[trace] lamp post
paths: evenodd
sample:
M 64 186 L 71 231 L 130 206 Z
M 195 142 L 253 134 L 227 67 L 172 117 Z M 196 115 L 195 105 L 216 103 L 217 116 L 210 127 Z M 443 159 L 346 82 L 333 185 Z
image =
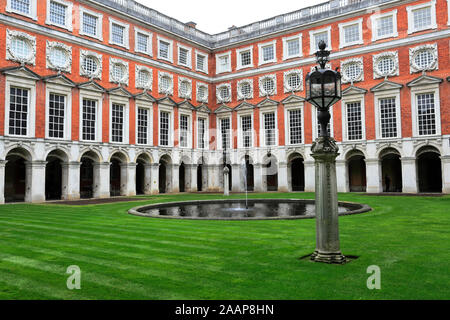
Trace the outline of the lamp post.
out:
M 326 64 L 329 60 L 330 51 L 325 50 L 326 46 L 325 42 L 321 41 L 318 46 L 320 50 L 316 52 L 317 61 L 320 67 L 307 74 L 306 81 L 306 100 L 318 108 L 318 119 L 321 130 L 320 135 L 313 144 L 311 149 L 313 158 L 315 159 L 315 195 L 316 217 L 316 247 L 315 252 L 311 255 L 311 260 L 318 262 L 341 264 L 346 263 L 346 258 L 342 254 L 340 250 L 338 219 L 337 185 L 336 178 L 336 165 L 335 160 L 338 155 L 339 149 L 335 141 L 328 132 L 327 126 L 331 118 L 329 108 L 341 99 L 341 74 L 336 70 L 325 69 Z
M 229 196 L 229 177 L 230 171 L 228 167 L 227 168 L 226 157 L 226 145 L 225 143 L 223 150 L 223 170 L 224 192 L 224 196 Z

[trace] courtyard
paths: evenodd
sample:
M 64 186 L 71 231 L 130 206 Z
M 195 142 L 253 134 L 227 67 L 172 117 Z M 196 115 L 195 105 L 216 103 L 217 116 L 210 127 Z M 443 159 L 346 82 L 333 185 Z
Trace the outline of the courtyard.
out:
M 339 195 L 339 200 L 368 204 L 374 211 L 339 218 L 342 251 L 345 255 L 359 257 L 344 265 L 331 265 L 316 263 L 300 258 L 312 253 L 315 247 L 315 219 L 264 221 L 213 221 L 173 220 L 139 217 L 126 214 L 130 208 L 145 204 L 189 200 L 224 199 L 220 194 L 181 194 L 134 197 L 128 201 L 77 206 L 54 203 L 38 204 L 8 204 L 0 207 L 0 299 L 276 299 L 450 299 L 448 266 L 450 246 L 448 231 L 450 226 L 450 196 L 379 196 L 353 193 Z M 248 198 L 314 199 L 314 193 L 251 193 Z M 81 290 L 68 290 L 66 286 L 68 266 L 79 266 L 81 273 Z M 368 277 L 367 268 L 374 265 L 379 266 L 381 273 L 381 290 L 369 290 L 366 284 Z M 232 194 L 229 198 L 244 198 L 243 194 Z

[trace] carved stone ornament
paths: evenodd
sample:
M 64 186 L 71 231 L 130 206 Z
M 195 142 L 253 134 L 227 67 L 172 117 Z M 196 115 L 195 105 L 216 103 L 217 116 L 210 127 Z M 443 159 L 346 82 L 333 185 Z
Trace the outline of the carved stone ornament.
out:
M 149 68 L 145 66 L 136 65 L 135 68 L 135 87 L 138 89 L 142 89 L 150 91 L 152 90 L 153 80 L 153 76 L 152 69 Z M 148 80 L 146 83 L 142 83 L 139 79 L 139 74 L 142 72 L 147 72 L 148 76 Z
M 301 69 L 293 69 L 285 72 L 284 73 L 284 93 L 294 92 L 303 90 L 303 70 Z M 289 83 L 289 79 L 296 75 L 299 77 L 299 82 L 294 86 L 293 86 Z
M 18 62 L 22 64 L 26 64 L 35 65 L 36 55 L 36 38 L 23 32 L 12 30 L 7 29 L 6 40 L 6 59 L 9 60 Z M 20 55 L 19 53 L 14 50 L 13 42 L 18 40 L 25 41 L 25 44 L 28 48 L 28 54 L 25 56 Z
M 337 145 L 335 140 L 331 137 L 318 137 L 313 143 L 311 149 L 314 158 L 314 154 L 327 154 L 334 155 L 334 157 L 338 154 L 339 148 Z
M 102 55 L 95 52 L 93 52 L 85 50 L 80 50 L 80 75 L 83 76 L 94 79 L 98 79 L 101 80 L 102 72 Z M 97 66 L 96 70 L 93 72 L 88 72 L 90 71 L 84 69 L 83 65 L 84 65 L 83 61 L 89 57 L 96 61 Z
M 314 65 L 312 66 L 311 67 L 310 72 L 313 72 L 315 70 L 316 66 L 319 68 L 319 66 L 315 65 Z M 325 69 L 331 69 L 331 65 L 332 64 L 328 63 L 325 65 Z
M 114 83 L 123 84 L 128 86 L 129 76 L 129 63 L 122 60 L 114 58 L 110 58 L 109 68 L 109 72 L 110 82 Z M 117 76 L 114 72 L 114 68 L 116 68 L 118 67 L 122 68 L 122 75 L 120 78 L 116 78 Z
M 158 89 L 159 93 L 165 94 L 168 95 L 173 95 L 173 86 L 174 88 L 173 79 L 173 75 L 169 73 L 160 71 L 158 73 Z M 163 78 L 167 78 L 169 80 L 169 84 L 168 88 L 163 88 L 162 84 L 162 80 Z
M 69 73 L 71 72 L 72 60 L 72 47 L 60 42 L 52 42 L 48 40 L 46 42 L 46 65 L 48 69 L 50 69 Z M 52 52 L 57 52 L 55 51 L 60 51 L 65 57 L 65 63 L 60 65 L 55 64 L 54 60 L 52 57 Z
M 218 103 L 222 103 L 231 102 L 231 85 L 230 83 L 227 83 L 219 85 L 216 88 L 216 95 L 217 101 Z M 228 94 L 227 96 L 223 96 L 222 94 L 222 90 L 223 88 L 227 88 L 228 90 Z
M 277 93 L 277 87 L 276 74 L 268 74 L 270 75 L 265 75 L 259 78 L 259 96 L 262 97 L 274 95 L 278 94 Z M 273 89 L 268 91 L 267 92 L 263 85 L 265 81 L 267 81 L 269 80 L 273 81 Z
M 419 72 L 437 70 L 438 68 L 438 55 L 437 44 L 435 43 L 433 44 L 427 44 L 415 47 L 409 49 L 410 73 L 415 73 Z M 433 58 L 428 66 L 421 66 L 417 64 L 416 60 L 419 55 L 425 53 L 423 52 L 428 52 Z
M 253 79 L 244 79 L 237 82 L 237 99 L 240 100 L 249 99 L 253 99 L 254 92 L 253 85 Z M 248 93 L 244 93 L 242 89 L 244 84 L 248 84 L 250 88 L 249 92 Z
M 207 84 L 202 84 L 204 83 L 197 82 L 196 87 L 196 98 L 198 102 L 208 103 L 208 101 L 209 89 Z M 202 87 L 204 91 L 205 89 L 205 95 L 203 96 L 200 95 L 200 91 Z
M 178 95 L 180 98 L 187 99 L 192 99 L 192 80 L 189 79 L 184 77 L 179 77 L 178 80 Z M 182 86 L 183 82 L 186 86 L 187 90 L 186 92 L 182 92 Z
M 387 51 L 373 56 L 374 79 L 385 78 L 391 76 L 399 76 L 399 63 L 398 52 L 396 51 Z M 386 72 L 380 69 L 380 63 L 384 58 L 388 58 L 392 59 L 393 67 L 394 65 L 393 69 L 388 72 Z
M 356 58 L 350 59 L 343 61 L 341 61 L 341 67 L 342 83 L 350 83 L 364 81 L 364 70 L 363 59 L 362 57 L 360 58 Z M 359 68 L 359 72 L 357 73 L 351 77 L 349 74 L 349 68 Z

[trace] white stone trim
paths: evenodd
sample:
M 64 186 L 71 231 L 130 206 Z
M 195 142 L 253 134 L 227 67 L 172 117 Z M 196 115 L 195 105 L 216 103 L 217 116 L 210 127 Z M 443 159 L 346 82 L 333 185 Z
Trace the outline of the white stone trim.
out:
M 157 54 L 157 58 L 163 60 L 173 63 L 173 40 L 171 40 L 167 38 L 162 37 L 158 35 L 157 38 L 157 45 L 158 43 L 157 50 L 158 50 Z M 169 57 L 162 57 L 160 54 L 160 45 L 161 41 L 169 44 L 168 53 Z
M 98 79 L 101 80 L 102 76 L 102 55 L 98 53 L 91 51 L 84 50 L 80 50 L 80 76 L 84 76 L 90 78 Z M 97 67 L 96 71 L 91 74 L 85 70 L 84 71 L 83 65 L 83 61 L 85 57 L 90 57 L 94 58 L 97 62 Z
M 190 68 L 192 67 L 192 50 L 191 48 L 184 45 L 178 43 L 177 45 L 178 59 L 177 63 L 178 65 Z M 180 49 L 184 49 L 187 50 L 187 64 L 184 64 L 180 63 Z
M 129 144 L 129 125 L 130 121 L 129 114 L 130 105 L 129 103 L 129 99 L 125 97 L 121 97 L 110 95 L 109 104 L 109 143 L 114 144 L 126 145 Z M 123 140 L 122 142 L 112 142 L 112 105 L 114 104 L 118 104 L 123 105 L 124 110 L 123 121 L 123 130 L 122 134 Z
M 258 66 L 260 66 L 266 64 L 273 63 L 277 62 L 277 55 L 276 44 L 276 40 L 272 40 L 272 41 L 261 43 L 258 44 L 259 59 Z M 274 57 L 271 60 L 263 61 L 263 47 L 273 46 L 274 53 Z
M 197 50 L 195 50 L 195 55 L 196 53 L 195 59 L 196 71 L 199 71 L 208 74 L 208 54 L 201 52 Z M 198 66 L 197 61 L 197 56 L 201 56 L 204 57 L 204 61 L 205 61 L 204 65 L 204 69 L 200 69 Z
M 435 44 L 427 44 L 418 46 L 413 48 L 409 48 L 410 73 L 412 74 L 418 72 L 427 71 L 438 70 L 438 52 L 437 43 L 433 43 Z M 432 54 L 434 58 L 434 62 L 427 68 L 424 69 L 417 65 L 415 61 L 416 55 L 423 51 L 428 51 Z
M 89 37 L 99 39 L 97 40 L 103 41 L 102 27 L 103 23 L 102 22 L 103 18 L 103 14 L 99 13 L 100 12 L 95 12 L 81 6 L 79 7 L 80 17 L 80 22 L 79 33 L 80 35 L 84 35 Z M 84 32 L 83 29 L 84 13 L 97 17 L 97 20 L 96 35 L 91 35 Z
M 236 59 L 237 63 L 236 70 L 238 70 L 246 68 L 250 68 L 254 66 L 253 59 L 253 46 L 254 45 L 239 49 L 236 49 Z M 249 65 L 243 66 L 242 64 L 241 53 L 248 51 L 250 52 L 250 59 L 251 63 Z
M 137 65 L 136 63 L 135 68 L 135 87 L 138 89 L 142 89 L 150 91 L 152 90 L 153 82 L 153 70 L 145 66 Z M 149 80 L 146 85 L 141 85 L 138 80 L 139 78 L 138 76 L 140 71 L 147 71 L 149 74 Z
M 193 120 L 192 111 L 180 108 L 178 114 L 178 147 L 181 149 L 191 149 L 193 144 L 192 141 L 192 130 L 193 124 L 192 126 Z M 181 116 L 183 115 L 188 117 L 188 122 L 187 145 L 186 147 L 181 146 L 181 126 L 180 128 L 181 120 Z
M 36 80 L 25 79 L 20 77 L 16 77 L 12 75 L 6 75 L 5 92 L 5 113 L 4 132 L 4 136 L 26 138 L 35 138 L 35 129 L 36 107 Z M 10 102 L 10 86 L 27 89 L 29 90 L 29 100 L 27 117 L 27 135 L 13 135 L 9 134 L 9 124 Z
M 326 49 L 327 50 L 331 51 L 332 50 L 331 33 L 331 26 L 329 26 L 324 28 L 312 30 L 309 31 L 310 41 L 310 55 L 314 55 L 315 53 L 318 49 L 317 45 L 319 45 L 315 43 L 315 37 L 314 39 L 315 34 L 326 32 L 327 32 L 328 36 L 328 41 Z
M 243 142 L 242 125 L 242 117 L 247 116 L 251 116 L 251 145 L 250 147 L 246 147 L 245 149 L 251 149 L 256 148 L 255 143 L 255 135 L 254 116 L 253 109 L 249 109 L 251 110 L 238 111 L 237 115 L 238 129 L 238 148 L 244 148 Z M 231 133 L 232 131 L 230 127 L 230 129 Z M 231 128 L 231 124 L 230 122 L 230 126 Z
M 70 141 L 72 138 L 72 89 L 73 88 L 52 83 L 46 83 L 46 95 L 45 118 L 45 135 L 46 139 L 59 140 L 65 140 Z M 50 95 L 51 93 L 58 94 L 66 96 L 66 99 L 64 113 L 64 137 L 62 138 L 49 137 L 49 111 Z
M 216 93 L 217 103 L 222 103 L 231 102 L 232 94 L 231 87 L 231 83 L 224 83 L 216 86 Z M 220 91 L 222 87 L 227 87 L 229 91 L 229 96 L 225 98 L 221 96 Z
M 238 81 L 237 84 L 237 99 L 240 100 L 249 99 L 253 99 L 254 95 L 254 92 L 253 79 L 249 78 L 245 79 L 243 79 Z M 250 87 L 250 93 L 246 95 L 242 92 L 242 85 L 246 83 L 248 83 Z
M 312 131 L 312 141 L 315 141 L 318 137 L 318 118 L 317 120 L 318 111 L 316 107 L 312 105 L 311 106 L 312 126 L 311 125 Z M 331 118 L 330 119 L 330 136 L 334 138 L 334 104 L 329 110 Z
M 153 40 L 152 42 L 153 37 L 153 33 L 149 32 L 135 26 L 134 28 L 135 34 L 135 44 L 134 51 L 137 52 L 145 54 L 151 56 L 153 56 Z M 147 36 L 148 37 L 147 46 L 147 52 L 139 50 L 138 47 L 138 36 L 137 38 L 138 33 L 140 33 Z
M 36 37 L 30 35 L 26 33 L 20 31 L 7 29 L 6 36 L 6 60 L 16 61 L 20 63 L 29 64 L 35 66 L 36 58 Z M 30 52 L 28 56 L 24 58 L 20 57 L 17 57 L 12 49 L 12 42 L 15 38 L 19 38 L 25 41 L 29 46 L 29 50 Z
M 439 84 L 432 84 L 430 85 L 426 85 L 414 87 L 411 87 L 411 109 L 412 131 L 413 137 L 433 137 L 441 135 L 441 120 L 440 99 L 440 95 Z M 436 127 L 436 135 L 419 135 L 418 124 L 417 101 L 417 95 L 425 93 L 434 93 L 435 108 L 435 112 L 436 118 L 435 117 Z
M 129 24 L 127 24 L 113 18 L 109 17 L 109 44 L 111 44 L 123 47 L 127 49 L 129 49 Z M 113 41 L 112 36 L 112 25 L 115 24 L 124 28 L 123 41 L 123 43 L 117 43 Z
M 262 97 L 276 95 L 277 93 L 277 78 L 276 74 L 267 74 L 269 75 L 264 75 L 260 77 L 259 78 L 259 96 Z M 272 91 L 268 92 L 263 88 L 263 82 L 268 79 L 269 79 L 273 81 L 274 83 L 274 88 Z
M 158 142 L 157 146 L 164 147 L 173 147 L 174 145 L 174 112 L 172 107 L 164 105 L 160 103 L 158 105 Z M 169 119 L 168 124 L 169 122 L 168 139 L 168 145 L 162 145 L 161 146 L 160 141 L 161 117 L 161 112 L 165 112 L 169 113 Z
M 279 140 L 278 119 L 278 111 L 276 106 L 268 108 L 262 109 L 260 109 L 259 119 L 260 117 L 260 147 L 277 147 L 279 144 Z M 265 128 L 264 123 L 265 125 L 264 116 L 266 114 L 271 114 L 269 113 L 274 113 L 275 119 L 275 144 L 273 145 L 267 145 L 267 143 L 265 135 Z
M 345 47 L 361 44 L 363 44 L 363 30 L 362 26 L 363 18 L 358 18 L 360 19 L 349 21 L 350 22 L 341 23 L 338 25 L 339 29 L 339 48 L 341 49 Z M 345 33 L 344 31 L 346 27 L 352 26 L 354 25 L 358 25 L 359 39 L 355 41 L 350 42 L 346 42 L 345 39 Z
M 80 89 L 79 96 L 80 101 L 79 102 L 79 141 L 84 142 L 90 143 L 97 142 L 102 142 L 102 117 L 103 111 L 102 113 L 103 107 L 103 94 L 98 92 L 89 91 L 89 90 Z M 83 116 L 83 99 L 88 99 L 96 101 L 96 125 L 95 140 L 84 140 L 83 137 L 82 114 Z
M 34 20 L 37 20 L 37 0 L 30 0 L 30 10 L 29 14 L 28 14 L 12 9 L 11 2 L 11 0 L 7 0 L 5 11 L 28 17 Z
M 405 9 L 407 9 L 408 21 L 408 34 L 411 34 L 415 32 L 432 29 L 437 29 L 436 14 L 436 0 L 431 0 L 431 1 L 412 6 L 409 6 Z M 430 26 L 418 29 L 415 28 L 414 23 L 413 11 L 418 9 L 425 8 L 427 7 L 431 7 L 431 24 Z
M 46 67 L 49 69 L 61 71 L 69 73 L 71 73 L 72 61 L 72 47 L 60 42 L 54 42 L 47 40 L 46 41 Z M 64 51 L 66 55 L 67 60 L 65 66 L 61 66 L 63 67 L 53 65 L 50 54 L 52 49 L 59 49 Z
M 180 98 L 187 99 L 192 99 L 192 80 L 188 78 L 182 77 L 178 77 L 178 95 Z M 189 84 L 189 89 L 187 93 L 185 94 L 184 95 L 181 91 L 181 85 L 184 81 L 185 82 Z
M 293 69 L 284 72 L 284 93 L 295 92 L 299 91 L 303 91 L 303 70 L 301 69 Z M 288 82 L 288 79 L 291 74 L 296 74 L 298 75 L 300 79 L 300 83 L 295 87 L 291 87 Z
M 109 81 L 113 83 L 123 84 L 127 86 L 128 86 L 129 80 L 129 66 L 128 62 L 124 61 L 123 60 L 110 57 L 109 66 Z M 116 65 L 120 66 L 123 68 L 124 74 L 122 78 L 120 79 L 115 79 L 114 75 L 113 68 Z
M 394 89 L 390 90 L 374 92 L 375 119 L 376 139 L 382 140 L 397 139 L 401 138 L 402 136 L 401 120 L 402 118 L 401 110 L 400 89 Z M 396 116 L 397 136 L 393 137 L 383 138 L 381 132 L 381 122 L 380 115 L 381 117 L 380 108 L 380 99 L 384 98 L 395 98 L 396 108 Z
M 220 53 L 215 55 L 216 59 L 216 74 L 218 74 L 232 71 L 231 66 L 231 51 L 226 51 L 228 52 Z M 224 57 L 227 56 L 228 56 L 228 63 L 227 67 L 222 70 L 220 68 L 220 58 Z
M 302 35 L 302 33 L 300 33 L 300 34 L 288 37 L 284 37 L 282 40 L 283 42 L 283 61 L 286 60 L 293 58 L 302 57 L 303 55 Z M 288 48 L 287 43 L 292 40 L 296 40 L 297 38 L 299 42 L 299 53 L 295 55 L 288 55 Z
M 208 84 L 202 83 L 197 81 L 196 84 L 196 98 L 197 102 L 206 103 L 208 103 L 209 95 L 209 88 Z M 206 94 L 204 98 L 199 98 L 199 91 L 200 87 L 202 87 L 206 88 Z
M 365 98 L 364 94 L 354 94 L 356 95 L 351 95 L 343 97 L 341 101 L 342 128 L 342 142 L 353 142 L 358 143 L 366 140 L 366 128 L 365 105 Z M 359 140 L 349 140 L 348 137 L 347 114 L 347 103 L 351 103 L 354 102 L 361 102 L 361 111 L 362 133 L 362 138 Z M 331 131 L 331 125 L 330 128 Z
M 364 70 L 363 57 L 358 57 L 360 58 L 354 58 L 341 61 L 341 66 L 340 66 L 342 78 L 342 83 L 344 84 L 364 81 Z M 347 75 L 346 73 L 346 69 L 353 64 L 355 64 L 359 65 L 361 71 L 358 77 L 354 79 L 350 79 Z
M 163 94 L 172 95 L 173 95 L 174 83 L 174 79 L 173 74 L 167 72 L 159 71 L 158 72 L 158 92 Z M 171 84 L 167 90 L 163 90 L 162 85 L 162 81 L 160 80 L 164 77 L 166 77 L 170 78 L 171 82 Z
M 398 51 L 386 51 L 378 54 L 374 55 L 373 56 L 373 63 L 374 79 L 376 79 L 395 76 L 399 76 L 399 62 Z M 379 70 L 378 65 L 381 59 L 385 58 L 386 57 L 391 57 L 394 61 L 394 68 L 389 74 L 385 74 Z
M 370 17 L 371 21 L 372 35 L 372 41 L 377 41 L 383 39 L 389 38 L 398 37 L 397 12 L 398 13 L 397 9 L 381 14 L 375 14 Z M 390 34 L 382 36 L 378 36 L 377 32 L 378 26 L 378 21 L 383 18 L 388 17 L 388 16 L 392 16 L 393 28 L 393 32 Z
M 285 140 L 285 145 L 288 146 L 296 146 L 303 145 L 305 141 L 305 119 L 304 114 L 305 116 L 304 107 L 304 102 L 297 102 L 297 103 L 285 105 L 284 112 Z M 302 140 L 300 144 L 292 144 L 290 143 L 291 139 L 290 134 L 290 123 L 289 112 L 293 110 L 300 110 L 301 116 L 301 122 Z
M 67 31 L 71 31 L 73 30 L 72 23 L 72 19 L 73 3 L 68 1 L 62 0 L 47 0 L 46 19 L 45 23 L 49 25 L 51 25 L 63 28 L 69 30 Z M 52 22 L 50 18 L 50 4 L 51 2 L 60 3 L 58 4 L 62 5 L 66 7 L 66 20 L 64 25 L 62 25 Z
M 196 117 L 196 136 L 195 134 L 196 142 L 196 149 L 204 150 L 208 150 L 209 148 L 209 131 L 210 133 L 209 124 L 209 118 L 208 114 L 201 112 L 197 112 Z M 204 142 L 205 148 L 200 148 L 199 145 L 199 123 L 198 119 L 201 118 L 205 120 L 205 127 Z
M 144 103 L 143 101 L 136 100 L 135 121 L 135 141 L 136 145 L 143 146 L 152 146 L 153 144 L 153 110 L 152 103 L 147 103 L 149 102 Z M 138 109 L 144 109 L 148 110 L 147 136 L 147 144 L 140 144 L 138 141 Z

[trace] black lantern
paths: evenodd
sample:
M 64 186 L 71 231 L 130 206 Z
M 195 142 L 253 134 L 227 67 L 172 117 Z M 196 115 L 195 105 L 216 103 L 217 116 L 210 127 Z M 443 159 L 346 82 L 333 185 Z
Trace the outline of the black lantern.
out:
M 306 100 L 318 108 L 318 118 L 321 129 L 321 136 L 328 136 L 327 126 L 331 117 L 328 109 L 334 104 L 342 98 L 341 89 L 341 74 L 336 70 L 326 69 L 326 65 L 329 60 L 330 51 L 325 50 L 326 44 L 323 40 L 319 42 L 319 51 L 316 52 L 317 61 L 320 66 L 320 70 L 316 66 L 314 71 L 310 72 L 306 77 Z

